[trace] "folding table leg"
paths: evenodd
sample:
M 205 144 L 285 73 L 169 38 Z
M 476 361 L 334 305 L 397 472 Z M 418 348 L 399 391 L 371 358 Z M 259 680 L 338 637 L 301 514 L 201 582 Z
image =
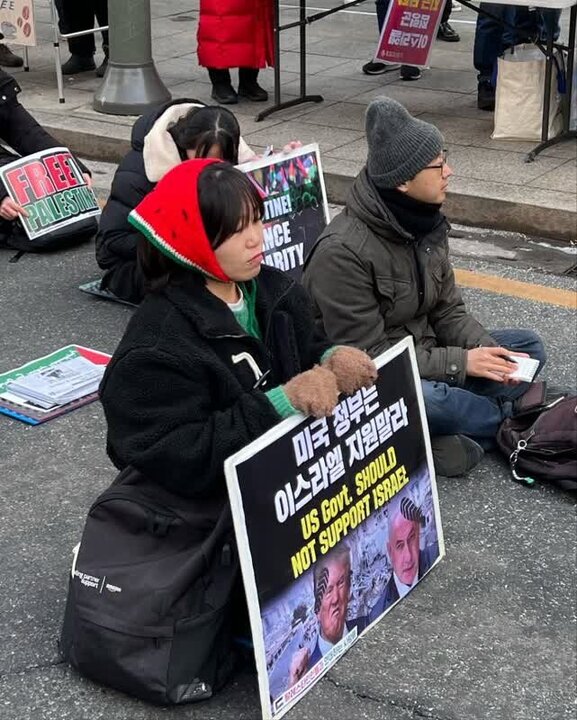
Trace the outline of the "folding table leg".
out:
M 552 23 L 547 23 L 546 56 L 546 63 L 544 87 L 544 96 L 543 111 L 541 139 L 543 143 L 548 141 L 549 125 L 550 105 L 551 91 L 552 73 L 554 46 L 554 29 Z
M 58 19 L 56 10 L 54 0 L 51 0 L 51 10 L 54 38 L 54 43 L 53 41 L 55 60 L 55 69 L 56 73 L 59 103 L 65 103 L 61 56 L 60 49 L 60 37 L 58 25 Z
M 525 163 L 533 162 L 538 154 L 548 148 L 567 140 L 577 138 L 577 131 L 569 129 L 572 89 L 572 78 L 575 59 L 575 48 L 577 17 L 577 5 L 573 5 L 570 10 L 569 33 L 568 47 L 562 46 L 568 50 L 567 66 L 566 70 L 567 78 L 567 99 L 569 108 L 563 119 L 563 131 L 554 138 L 548 139 L 549 116 L 553 57 L 553 27 L 548 28 L 547 47 L 547 61 L 545 81 L 545 93 L 542 126 L 542 141 L 525 157 Z

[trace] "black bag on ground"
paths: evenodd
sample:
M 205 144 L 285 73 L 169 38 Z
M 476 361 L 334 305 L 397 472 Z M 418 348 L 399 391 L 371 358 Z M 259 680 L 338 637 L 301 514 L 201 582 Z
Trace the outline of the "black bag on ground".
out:
M 172 494 L 147 479 L 132 468 L 127 468 L 94 503 L 89 511 L 81 542 L 73 563 L 60 646 L 62 657 L 81 673 L 99 682 L 151 702 L 167 705 L 206 700 L 226 682 L 233 668 L 234 657 L 231 645 L 231 609 L 234 588 L 239 579 L 239 565 L 228 501 L 195 501 Z
M 32 240 L 28 238 L 24 229 L 18 219 L 12 221 L 0 220 L 0 247 L 7 247 L 26 252 L 46 252 L 65 249 L 81 244 L 90 240 L 94 237 L 98 229 L 98 220 L 94 217 L 89 217 L 43 235 Z
M 513 479 L 531 486 L 535 479 L 555 484 L 566 490 L 577 491 L 577 395 L 568 395 L 553 400 L 533 403 L 529 400 L 522 404 L 519 413 L 503 422 L 497 435 L 497 444 L 509 460 Z

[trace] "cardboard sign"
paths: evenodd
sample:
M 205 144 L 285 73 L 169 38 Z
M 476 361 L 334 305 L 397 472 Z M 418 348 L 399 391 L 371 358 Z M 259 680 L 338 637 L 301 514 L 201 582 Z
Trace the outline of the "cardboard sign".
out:
M 399 63 L 405 65 L 427 68 L 444 7 L 444 0 L 390 0 L 375 57 L 376 61 L 393 64 Z
M 34 11 L 33 0 L 0 0 L 0 32 L 5 42 L 28 46 L 36 46 L 36 34 L 34 18 Z
M 78 163 L 66 147 L 56 147 L 21 158 L 0 168 L 0 178 L 12 199 L 26 211 L 28 216 L 19 218 L 29 238 L 34 239 L 53 231 L 100 213 L 97 199 L 92 189 L 88 186 Z
M 444 554 L 438 499 L 421 389 L 412 340 L 406 339 L 377 358 L 379 377 L 375 386 L 342 399 L 332 417 L 319 419 L 290 418 L 226 461 L 225 469 L 251 623 L 263 718 L 280 718 L 305 695 L 340 657 L 419 583 Z
M 270 156 L 238 166 L 250 177 L 264 199 L 264 262 L 291 275 L 296 280 L 300 282 L 304 261 L 330 219 L 318 145 L 311 143 L 287 154 Z

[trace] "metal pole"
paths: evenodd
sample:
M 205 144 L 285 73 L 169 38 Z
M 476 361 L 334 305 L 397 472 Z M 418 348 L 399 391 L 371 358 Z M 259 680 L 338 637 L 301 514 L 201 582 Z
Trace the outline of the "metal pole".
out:
M 542 121 L 542 126 L 541 139 L 543 143 L 548 140 L 549 128 L 552 73 L 554 46 L 554 29 L 552 23 L 548 23 L 546 46 L 546 60 L 544 86 L 544 99 Z
M 94 100 L 94 109 L 99 112 L 116 115 L 140 115 L 157 105 L 171 99 L 171 95 L 157 73 L 152 57 L 150 0 L 108 0 L 108 14 L 110 55 L 108 68 L 102 85 L 96 93 Z
M 51 5 L 50 3 L 54 38 L 53 44 L 55 61 L 55 70 L 57 79 L 57 83 L 59 102 L 61 104 L 65 102 L 62 70 L 61 66 L 60 39 L 58 24 L 58 19 L 54 0 L 51 0 Z

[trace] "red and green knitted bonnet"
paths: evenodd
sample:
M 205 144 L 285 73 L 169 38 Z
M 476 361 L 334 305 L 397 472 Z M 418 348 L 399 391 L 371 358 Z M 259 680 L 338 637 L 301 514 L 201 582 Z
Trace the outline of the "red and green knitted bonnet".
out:
M 203 170 L 209 165 L 220 161 L 216 159 L 194 159 L 183 162 L 168 172 L 129 215 L 128 220 L 138 230 L 162 253 L 181 265 L 198 270 L 210 277 L 225 282 L 230 281 L 218 262 L 205 230 L 199 206 L 198 179 Z

